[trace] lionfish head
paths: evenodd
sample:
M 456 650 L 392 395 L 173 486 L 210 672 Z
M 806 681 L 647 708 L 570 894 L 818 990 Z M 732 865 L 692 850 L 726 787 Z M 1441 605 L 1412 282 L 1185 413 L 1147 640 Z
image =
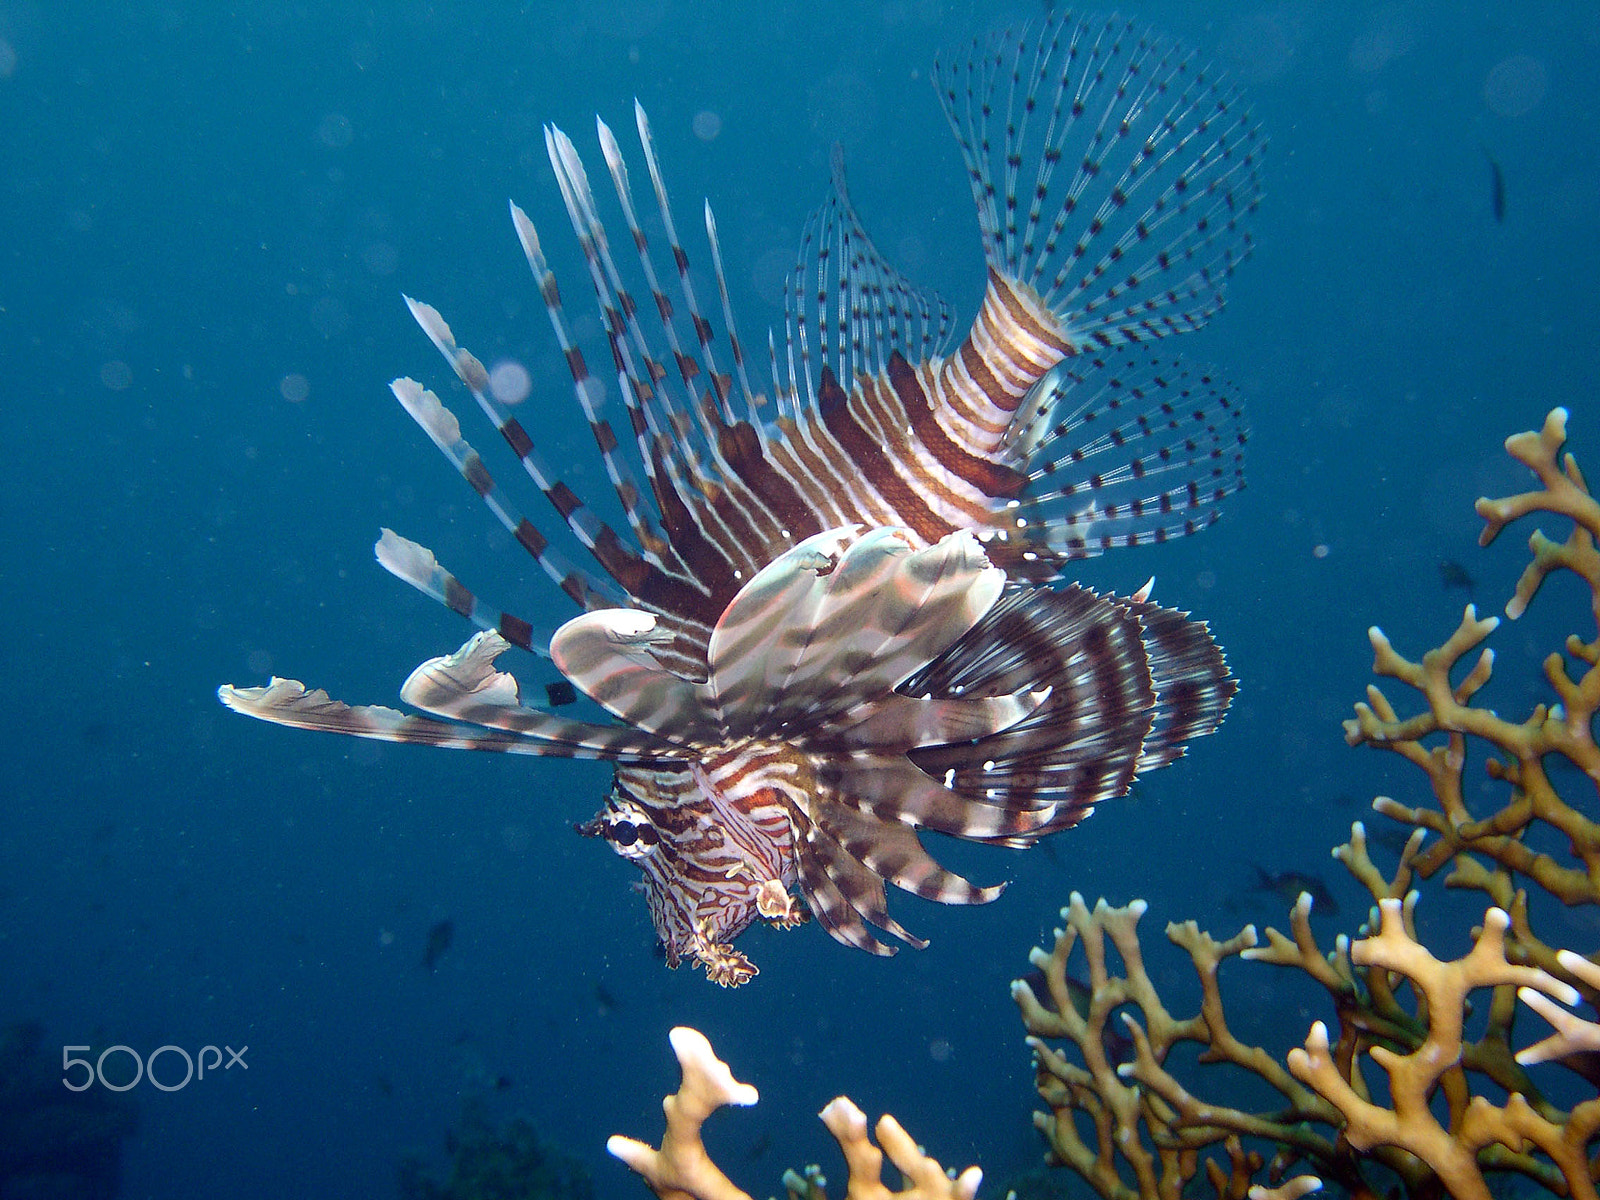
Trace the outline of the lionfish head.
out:
M 656 619 L 634 609 L 589 612 L 563 625 L 551 643 L 552 658 L 568 679 L 626 723 L 693 751 L 690 760 L 621 764 L 605 809 L 579 832 L 600 837 L 641 869 L 646 900 L 669 962 L 698 960 L 717 983 L 737 984 L 755 969 L 729 942 L 759 916 L 783 927 L 805 920 L 809 911 L 792 891 L 798 884 L 829 931 L 851 944 L 880 947 L 861 923 L 862 918 L 915 942 L 886 914 L 882 872 L 905 879 L 941 874 L 921 850 L 907 821 L 963 803 L 907 757 L 918 748 L 967 744 L 1009 728 L 1039 707 L 1049 690 L 990 696 L 913 696 L 897 686 L 941 657 L 991 611 L 1005 582 L 973 535 L 961 531 L 922 548 L 906 529 L 851 526 L 815 534 L 781 555 L 741 588 L 712 630 L 705 680 L 689 680 L 653 657 Z

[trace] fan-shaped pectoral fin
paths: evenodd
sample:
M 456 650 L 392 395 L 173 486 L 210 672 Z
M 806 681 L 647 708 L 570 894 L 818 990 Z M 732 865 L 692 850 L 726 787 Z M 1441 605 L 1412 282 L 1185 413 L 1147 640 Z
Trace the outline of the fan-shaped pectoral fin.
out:
M 309 730 L 339 733 L 381 741 L 555 757 L 578 757 L 617 760 L 636 758 L 662 759 L 687 756 L 688 751 L 641 731 L 588 724 L 529 709 L 517 710 L 486 703 L 477 708 L 466 707 L 473 722 L 486 728 L 476 729 L 406 713 L 385 706 L 348 704 L 331 699 L 323 689 L 308 689 L 297 680 L 274 678 L 268 686 L 244 688 L 225 685 L 218 689 L 219 700 L 234 711 L 279 725 Z
M 885 821 L 857 810 L 844 803 L 821 801 L 814 808 L 813 819 L 848 853 L 878 875 L 906 891 L 944 904 L 983 904 L 999 897 L 1006 884 L 981 887 L 939 865 L 926 851 L 913 828 L 897 821 Z
M 860 879 L 845 872 L 836 873 L 828 858 L 838 848 L 827 835 L 813 826 L 796 845 L 800 883 L 808 904 L 819 923 L 839 942 L 881 956 L 892 956 L 898 952 L 898 947 L 887 944 L 873 935 L 854 896 L 846 892 L 856 892 Z M 882 880 L 877 880 L 878 893 L 882 897 Z M 866 871 L 857 863 L 856 872 Z
M 846 745 L 889 752 L 974 741 L 1008 729 L 1035 711 L 1050 696 L 1050 688 L 1037 691 L 1027 691 L 1008 696 L 980 698 L 914 698 L 893 693 L 881 699 L 866 701 L 839 715 L 837 738 Z
M 846 549 L 832 574 L 825 579 L 826 593 L 817 613 L 814 632 L 787 685 L 802 694 L 856 696 L 889 689 L 949 648 L 987 612 L 999 595 L 1004 583 L 1003 572 L 991 566 L 976 538 L 964 531 L 949 535 L 932 546 L 913 549 L 906 530 L 883 528 L 868 531 Z
M 840 796 L 880 819 L 892 819 L 959 837 L 985 841 L 1015 837 L 1043 828 L 1054 815 L 1054 806 L 1019 808 L 1005 804 L 1003 789 L 996 787 L 990 797 L 980 799 L 966 791 L 955 791 L 925 773 L 902 755 L 853 755 L 835 782 Z
M 476 634 L 454 654 L 430 659 L 415 669 L 400 689 L 402 700 L 425 712 L 566 747 L 631 747 L 627 754 L 682 754 L 681 749 L 647 731 L 591 724 L 563 717 L 521 703 L 519 685 L 512 675 L 495 669 L 494 660 L 511 647 L 501 636 L 491 630 Z
M 856 527 L 845 527 L 813 535 L 774 559 L 741 588 L 717 622 L 709 641 L 710 685 L 726 712 L 756 713 L 772 708 L 788 682 L 797 663 L 804 657 L 814 631 L 817 612 L 826 594 L 826 580 Z
M 579 689 L 632 726 L 679 740 L 715 730 L 722 724 L 703 686 L 667 670 L 655 659 L 652 648 L 658 640 L 656 617 L 633 609 L 603 609 L 584 614 L 563 624 L 551 641 L 551 657 L 558 669 Z

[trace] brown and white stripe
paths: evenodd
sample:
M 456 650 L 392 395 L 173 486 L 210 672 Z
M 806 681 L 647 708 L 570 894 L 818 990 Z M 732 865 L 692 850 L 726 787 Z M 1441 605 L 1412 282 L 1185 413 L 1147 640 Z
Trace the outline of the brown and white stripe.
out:
M 1218 725 L 1236 685 L 1205 625 L 1137 596 L 1101 596 L 1064 579 L 1073 559 L 1200 530 L 1242 484 L 1243 409 L 1228 385 L 1145 344 L 1206 322 L 1251 243 L 1244 224 L 1259 202 L 1260 132 L 1240 98 L 1175 45 L 1124 22 L 1054 16 L 1036 36 L 987 39 L 935 79 L 969 172 L 989 274 L 978 317 L 953 348 L 949 305 L 918 291 L 881 255 L 853 209 L 837 150 L 830 194 L 808 223 L 787 287 L 783 336 L 769 335 L 770 394 L 756 393 L 737 331 L 710 205 L 703 216 L 727 349 L 699 301 L 643 109 L 634 118 L 671 265 L 659 271 L 616 136 L 600 121 L 597 137 L 638 268 L 619 262 L 576 144 L 551 126 L 545 145 L 600 313 L 605 346 L 585 354 L 532 219 L 512 204 L 513 222 L 623 520 L 614 529 L 539 451 L 533 431 L 493 397 L 487 372 L 431 306 L 407 299 L 411 312 L 558 518 L 543 529 L 516 507 L 437 394 L 406 378 L 393 393 L 523 549 L 581 612 L 556 631 L 482 601 L 423 547 L 384 530 L 379 562 L 486 631 L 413 673 L 401 696 L 434 718 L 337 703 L 292 681 L 220 691 L 231 708 L 278 723 L 400 742 L 611 759 L 619 764 L 608 809 L 583 827 L 637 863 L 668 961 L 694 958 L 720 983 L 742 983 L 755 969 L 730 943 L 756 916 L 792 923 L 795 887 L 833 937 L 879 954 L 892 952 L 872 929 L 921 945 L 888 915 L 884 881 L 943 903 L 979 903 L 998 895 L 940 868 L 918 842 L 919 828 L 991 843 L 1022 846 L 1076 821 Z M 509 643 L 548 653 L 569 680 L 623 723 L 591 725 L 526 706 L 493 660 Z M 628 426 L 619 434 L 603 413 L 613 377 Z M 579 567 L 555 542 L 586 551 L 598 569 Z

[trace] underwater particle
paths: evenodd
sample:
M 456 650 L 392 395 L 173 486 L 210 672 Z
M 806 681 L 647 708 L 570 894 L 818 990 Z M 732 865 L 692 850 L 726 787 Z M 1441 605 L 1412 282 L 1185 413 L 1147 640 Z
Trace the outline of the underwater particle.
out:
M 502 841 L 505 848 L 513 853 L 522 853 L 526 851 L 532 842 L 532 834 L 528 827 L 520 824 L 507 824 L 502 831 Z
M 353 140 L 354 133 L 353 124 L 348 117 L 341 113 L 329 113 L 323 117 L 317 128 L 316 136 L 319 143 L 329 149 L 341 149 L 347 147 Z
M 556 707 L 575 703 L 577 698 L 575 687 L 565 679 L 545 684 L 545 688 L 549 702 L 552 707 Z
M 1483 94 L 1485 102 L 1492 111 L 1501 116 L 1516 117 L 1530 112 L 1542 102 L 1548 89 L 1548 71 L 1541 61 L 1527 54 L 1516 54 L 1503 59 L 1490 70 L 1484 83 Z
M 525 400 L 531 391 L 531 376 L 528 370 L 520 361 L 505 359 L 494 364 L 489 374 L 489 390 L 494 399 L 503 405 L 516 405 Z
M 1353 70 L 1366 74 L 1377 73 L 1392 61 L 1410 52 L 1415 42 L 1415 31 L 1391 15 L 1381 18 L 1358 36 L 1349 50 L 1348 61 Z
M 132 371 L 128 364 L 120 360 L 112 360 L 103 364 L 100 369 L 99 376 L 103 386 L 112 391 L 119 391 L 126 390 L 132 383 Z
M 328 295 L 317 299 L 312 305 L 310 317 L 313 326 L 324 339 L 331 339 L 345 332 L 349 324 L 349 312 L 343 301 L 335 296 Z
M 758 256 L 750 273 L 750 283 L 755 292 L 769 305 L 781 310 L 784 305 L 788 276 L 795 264 L 795 255 L 793 251 L 782 247 L 775 246 Z
M 309 394 L 309 381 L 305 375 L 296 372 L 287 374 L 280 380 L 279 391 L 282 398 L 291 403 L 299 404 L 305 401 Z
M 397 268 L 399 254 L 395 246 L 385 241 L 376 241 L 363 248 L 361 258 L 368 271 L 374 276 L 383 277 L 393 274 Z
M 936 1038 L 929 1043 L 929 1055 L 932 1060 L 939 1063 L 947 1062 L 952 1056 L 952 1044 L 945 1038 Z
M 1312 551 L 1313 557 L 1320 560 L 1328 557 L 1332 549 L 1325 543 L 1319 543 L 1314 546 Z
M 1260 82 L 1278 78 L 1290 68 L 1297 50 L 1297 42 L 1303 40 L 1304 32 L 1293 18 L 1286 14 L 1267 14 L 1263 13 L 1237 18 L 1222 36 L 1220 48 L 1222 58 L 1245 79 Z
M 263 675 L 269 673 L 272 667 L 272 657 L 270 653 L 264 650 L 258 649 L 249 653 L 247 660 L 247 665 L 252 674 Z
M 696 137 L 703 141 L 709 142 L 715 139 L 721 132 L 723 122 L 719 114 L 710 110 L 701 110 L 695 114 L 692 120 L 692 128 Z

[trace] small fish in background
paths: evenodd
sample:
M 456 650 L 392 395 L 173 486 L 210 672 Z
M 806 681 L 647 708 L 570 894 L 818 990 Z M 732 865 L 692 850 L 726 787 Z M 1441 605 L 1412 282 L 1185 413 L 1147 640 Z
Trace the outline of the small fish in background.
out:
M 1369 845 L 1375 845 L 1389 851 L 1397 858 L 1403 854 L 1413 832 L 1413 827 L 1397 824 L 1391 821 L 1369 822 L 1366 826 L 1366 835 Z
M 1506 195 L 1504 175 L 1501 167 L 1486 146 L 1482 148 L 1491 169 L 1491 205 L 1494 218 L 1497 224 L 1504 224 L 1506 215 Z
M 1471 593 L 1476 587 L 1475 581 L 1461 564 L 1453 560 L 1439 560 L 1438 567 L 1442 585 L 1447 590 L 1458 588 Z
M 434 972 L 437 962 L 451 946 L 454 934 L 453 920 L 447 918 L 438 922 L 430 928 L 421 964 L 430 973 Z
M 1558 1062 L 1577 1074 L 1593 1086 L 1600 1087 L 1600 1052 L 1587 1050 L 1564 1055 Z
M 1108 1020 L 1103 1028 L 1102 1037 L 1107 1060 L 1114 1066 L 1133 1061 L 1135 1049 L 1131 1038 L 1126 1035 L 1120 1021 L 1113 1018 Z M 1052 1012 L 1057 1012 L 1046 976 L 1042 969 L 1036 968 L 1019 977 L 1019 982 L 1026 984 L 1034 996 L 1045 1009 Z M 1089 985 L 1068 974 L 1066 981 L 1070 1003 L 1080 1017 L 1087 1018 L 1092 998 L 1092 990 Z
M 1247 891 L 1270 893 L 1286 906 L 1293 906 L 1303 892 L 1312 896 L 1315 911 L 1325 915 L 1333 916 L 1339 913 L 1340 907 L 1325 883 L 1319 876 L 1305 872 L 1290 870 L 1274 874 L 1255 864 L 1257 879 Z

